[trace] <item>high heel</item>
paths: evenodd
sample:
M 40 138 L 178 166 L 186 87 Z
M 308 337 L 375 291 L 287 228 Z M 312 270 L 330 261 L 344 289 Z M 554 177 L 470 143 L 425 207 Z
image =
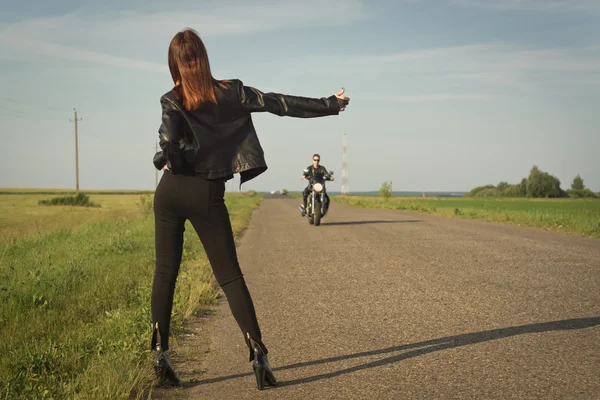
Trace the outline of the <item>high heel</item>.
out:
M 256 378 L 257 386 L 258 390 L 262 390 L 264 389 L 266 373 L 266 369 L 258 367 L 256 364 L 253 364 L 253 367 Z
M 163 351 L 159 349 L 157 349 L 154 361 L 154 366 L 156 375 L 159 380 L 159 385 L 167 384 L 173 386 L 177 386 L 180 384 L 180 380 L 175 371 L 167 351 Z
M 263 351 L 259 344 L 251 338 L 248 333 L 248 340 L 250 344 L 251 350 L 254 354 L 253 361 L 253 369 L 256 377 L 257 389 L 259 390 L 263 390 L 265 386 L 277 386 L 277 382 L 275 377 L 269 365 L 267 355 Z
M 160 334 L 158 330 L 158 322 L 156 325 L 157 338 L 155 355 L 154 360 L 154 367 L 156 375 L 159 381 L 159 385 L 167 384 L 173 386 L 177 386 L 180 384 L 180 380 L 173 368 L 172 362 L 169 355 L 169 350 L 163 352 L 160 339 Z

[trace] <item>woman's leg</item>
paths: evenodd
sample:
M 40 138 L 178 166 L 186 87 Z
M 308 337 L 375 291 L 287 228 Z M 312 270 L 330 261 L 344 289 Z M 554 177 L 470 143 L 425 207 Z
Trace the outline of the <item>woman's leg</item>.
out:
M 250 349 L 250 343 L 248 339 L 248 335 L 259 344 L 265 355 L 268 351 L 263 343 L 253 302 L 239 265 L 233 234 L 228 211 L 224 201 L 224 183 L 214 182 L 208 182 L 210 194 L 207 211 L 190 216 L 190 221 L 202 242 L 217 282 L 223 290 L 227 298 L 230 309 L 241 330 L 245 340 Z M 251 349 L 250 354 L 250 362 L 255 357 Z
M 155 223 L 155 243 L 156 261 L 151 301 L 151 308 L 153 323 L 153 331 L 151 349 L 157 345 L 157 335 L 156 326 L 157 322 L 160 335 L 160 344 L 163 351 L 168 351 L 169 344 L 170 325 L 174 292 L 182 256 L 185 225 L 185 219 L 169 210 L 174 208 L 170 202 L 173 193 L 168 186 L 163 189 L 157 189 L 154 205 Z

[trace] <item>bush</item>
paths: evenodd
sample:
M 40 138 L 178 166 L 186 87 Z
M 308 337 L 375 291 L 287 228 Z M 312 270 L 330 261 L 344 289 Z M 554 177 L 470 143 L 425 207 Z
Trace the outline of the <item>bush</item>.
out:
M 598 198 L 598 195 L 597 195 L 589 189 L 571 189 L 567 191 L 567 192 L 570 197 L 577 198 Z
M 100 205 L 96 203 L 91 202 L 88 195 L 81 193 L 79 195 L 73 196 L 69 196 L 57 197 L 46 200 L 40 200 L 38 204 L 41 205 L 55 205 L 70 206 L 93 207 L 100 207 Z
M 484 185 L 486 186 L 481 186 L 475 188 L 465 195 L 467 197 L 486 197 L 497 189 L 494 185 Z
M 496 186 L 492 185 L 479 186 L 467 193 L 464 197 L 510 197 L 514 198 L 521 197 L 546 198 L 568 197 L 567 192 L 560 188 L 560 181 L 555 177 L 547 173 L 542 171 L 535 165 L 531 170 L 528 178 L 523 178 L 519 184 L 512 185 L 503 181 Z M 579 179 L 576 184 L 579 185 Z M 581 185 L 584 183 L 581 179 Z
M 391 181 L 390 183 L 386 182 L 384 182 L 381 187 L 380 190 L 381 195 L 384 199 L 386 202 L 391 196 Z
M 467 197 L 521 197 L 522 189 L 520 184 L 515 185 L 511 185 L 505 182 L 501 182 L 497 187 L 493 185 L 489 185 L 477 187 L 464 196 Z
M 505 187 L 501 194 L 503 198 L 504 197 L 521 197 L 521 187 L 520 183 L 515 185 L 510 185 Z
M 499 183 L 496 188 L 499 192 L 503 192 L 504 191 L 510 187 L 510 184 L 506 182 L 503 181 Z

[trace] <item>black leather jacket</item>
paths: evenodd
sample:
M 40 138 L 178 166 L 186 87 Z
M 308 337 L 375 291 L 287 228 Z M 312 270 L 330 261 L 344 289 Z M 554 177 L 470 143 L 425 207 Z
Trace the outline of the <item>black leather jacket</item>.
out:
M 326 168 L 322 165 L 319 165 L 316 169 L 312 164 L 306 168 L 308 172 L 304 175 L 309 179 L 315 174 L 313 173 L 318 172 L 324 175 L 325 176 L 329 175 L 329 174 Z
M 215 86 L 217 104 L 206 103 L 196 110 L 188 112 L 172 90 L 160 98 L 162 109 L 162 123 L 159 129 L 161 152 L 156 153 L 153 161 L 156 168 L 160 170 L 166 164 L 172 173 L 200 176 L 206 179 L 225 181 L 232 178 L 234 173 L 241 173 L 240 185 L 258 176 L 267 170 L 264 154 L 251 118 L 252 112 L 267 112 L 281 116 L 309 118 L 340 114 L 341 101 L 333 95 L 327 98 L 309 98 L 272 93 L 264 93 L 252 87 L 244 86 L 240 80 L 223 81 L 224 87 Z

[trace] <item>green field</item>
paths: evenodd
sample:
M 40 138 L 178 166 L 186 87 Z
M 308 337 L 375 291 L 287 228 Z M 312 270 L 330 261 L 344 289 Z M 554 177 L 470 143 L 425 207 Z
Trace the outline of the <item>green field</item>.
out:
M 393 197 L 385 202 L 381 197 L 359 196 L 331 196 L 333 201 L 342 204 L 368 208 L 381 208 L 410 211 L 442 216 L 473 219 L 542 228 L 554 231 L 590 237 L 600 238 L 600 200 L 594 199 L 518 199 L 500 198 L 496 199 L 484 198 L 451 198 Z
M 0 331 L 3 347 L 0 359 L 0 399 L 100 399 L 141 398 L 154 383 L 149 342 L 152 329 L 150 315 L 150 295 L 154 266 L 154 231 L 151 194 L 91 194 L 91 201 L 101 204 L 101 208 L 87 208 L 37 205 L 39 200 L 54 197 L 51 192 L 18 194 L 0 194 Z M 186 318 L 216 303 L 216 293 L 213 275 L 199 241 L 189 222 L 186 226 L 183 262 L 177 286 L 174 304 L 173 332 L 176 336 Z M 261 202 L 262 196 L 252 193 L 227 194 L 226 198 L 236 236 L 243 232 L 253 211 Z M 65 195 L 62 190 L 53 195 Z

